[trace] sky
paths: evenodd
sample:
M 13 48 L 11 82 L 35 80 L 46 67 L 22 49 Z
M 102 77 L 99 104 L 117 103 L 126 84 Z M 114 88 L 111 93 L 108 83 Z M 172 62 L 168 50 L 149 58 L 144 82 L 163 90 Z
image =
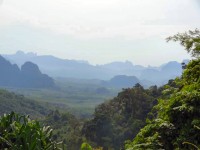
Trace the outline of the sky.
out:
M 26 52 L 35 52 L 39 55 L 53 55 L 61 58 L 68 59 L 86 60 L 93 64 L 103 64 L 114 61 L 124 61 L 129 60 L 134 64 L 158 66 L 163 63 L 174 60 L 181 62 L 184 59 L 191 58 L 178 43 L 166 42 L 166 37 L 173 35 L 179 32 L 184 32 L 189 30 L 193 30 L 200 27 L 200 0 L 16 0 L 0 0 L 0 54 L 12 54 L 19 50 Z

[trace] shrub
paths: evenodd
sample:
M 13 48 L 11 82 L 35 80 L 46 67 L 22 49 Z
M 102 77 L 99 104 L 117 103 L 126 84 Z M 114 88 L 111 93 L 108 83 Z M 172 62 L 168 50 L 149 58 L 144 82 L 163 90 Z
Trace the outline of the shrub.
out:
M 0 118 L 0 145 L 1 149 L 12 150 L 59 150 L 63 149 L 58 147 L 62 143 L 57 143 L 53 141 L 52 140 L 52 130 L 49 126 L 45 127 L 41 127 L 38 121 L 32 120 L 30 120 L 28 116 L 22 116 L 13 112 L 10 114 L 6 115 L 6 114 Z

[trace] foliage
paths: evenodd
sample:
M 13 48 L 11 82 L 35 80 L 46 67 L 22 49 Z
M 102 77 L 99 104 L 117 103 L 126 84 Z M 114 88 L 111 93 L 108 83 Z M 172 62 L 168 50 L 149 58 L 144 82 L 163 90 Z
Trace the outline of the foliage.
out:
M 50 106 L 54 108 L 56 107 L 61 112 L 66 112 L 66 111 L 71 113 L 78 117 L 84 118 L 88 118 L 91 117 L 94 111 L 95 107 L 96 106 L 105 101 L 105 99 L 109 99 L 118 93 L 119 89 L 109 89 L 109 92 L 104 92 L 103 95 L 101 90 L 99 93 L 99 88 L 103 87 L 102 86 L 90 83 L 89 82 L 89 81 L 82 83 L 79 83 L 77 79 L 76 83 L 75 81 L 69 81 L 64 79 L 62 80 L 55 80 L 57 88 L 59 89 L 38 89 L 16 88 L 6 88 L 10 91 L 14 91 L 12 92 L 23 94 L 24 96 L 42 103 L 48 103 L 48 107 Z
M 92 147 L 87 143 L 82 143 L 81 148 L 81 150 L 92 150 Z
M 58 142 L 63 141 L 63 142 L 67 148 L 72 149 L 79 149 L 82 142 L 81 129 L 82 125 L 82 121 L 77 119 L 72 115 L 69 113 L 65 113 L 63 112 L 61 113 L 57 111 L 53 111 L 53 110 L 55 106 L 49 104 L 45 106 L 43 103 L 39 102 L 29 99 L 26 98 L 22 95 L 16 94 L 12 92 L 9 92 L 5 90 L 0 90 L 0 115 L 13 111 L 20 114 L 26 115 L 30 115 L 30 118 L 39 120 L 43 125 L 44 123 L 46 127 L 50 125 L 54 130 L 52 132 L 52 140 L 54 140 Z M 52 110 L 48 108 L 48 107 L 52 107 Z
M 133 139 L 138 132 L 140 128 L 142 128 L 145 124 L 145 119 L 148 113 L 151 109 L 156 103 L 156 99 L 161 93 L 160 89 L 154 86 L 149 89 L 145 90 L 140 84 L 136 84 L 134 88 L 123 89 L 123 91 L 118 94 L 118 96 L 111 100 L 101 104 L 95 108 L 94 118 L 86 122 L 83 127 L 82 131 L 86 138 L 92 145 L 96 147 L 101 146 L 105 149 L 120 149 L 123 145 L 124 141 L 128 139 Z
M 62 141 L 68 149 L 76 149 L 89 150 L 93 148 L 88 144 L 90 144 L 94 147 L 104 147 L 96 149 L 103 150 L 117 150 L 125 148 L 131 150 L 156 149 L 194 149 L 200 147 L 200 130 L 196 127 L 200 125 L 200 60 L 199 56 L 200 50 L 200 31 L 196 29 L 195 31 L 191 31 L 168 38 L 167 40 L 179 41 L 194 58 L 184 69 L 182 76 L 174 80 L 170 80 L 167 85 L 159 88 L 153 86 L 148 89 L 144 89 L 140 84 L 136 84 L 133 88 L 124 89 L 116 97 L 97 106 L 94 113 L 93 118 L 85 122 L 68 113 L 61 113 L 58 111 L 53 111 L 41 122 L 46 125 L 51 125 L 54 130 L 53 133 L 49 127 L 41 128 L 37 121 L 32 121 L 24 116 L 19 116 L 13 113 L 5 116 L 0 119 L 0 147 L 11 149 L 45 149 L 54 147 L 58 148 L 57 143 L 52 141 Z M 77 103 L 83 109 L 89 108 L 91 100 L 104 98 L 111 95 L 106 95 L 99 97 L 101 95 L 89 96 L 99 91 L 98 87 L 91 86 L 90 88 L 83 87 L 75 88 L 68 85 L 65 90 L 61 89 L 53 92 L 49 90 L 39 96 L 37 92 L 34 96 L 44 100 L 46 99 L 54 101 L 56 97 L 61 103 Z M 40 105 L 36 102 L 27 99 L 22 96 L 2 90 L 0 90 L 0 113 L 10 110 L 15 109 L 19 112 L 34 114 L 37 116 L 43 116 L 50 112 L 47 108 Z M 83 107 L 81 99 L 88 102 L 87 107 Z M 126 140 L 134 139 L 133 141 L 127 141 Z M 88 141 L 88 143 L 83 143 L 83 141 Z M 125 147 L 123 142 L 126 141 Z M 101 94 L 103 89 L 100 89 Z M 108 92 L 104 91 L 105 95 Z M 38 146 L 38 148 L 33 147 Z M 99 102 L 94 103 L 98 104 Z
M 50 109 L 46 106 L 43 104 L 30 99 L 25 98 L 23 95 L 16 94 L 12 92 L 9 92 L 5 90 L 1 90 L 0 88 L 0 115 L 2 115 L 5 113 L 9 113 L 12 111 L 16 112 L 17 113 L 27 115 L 27 114 L 30 115 L 31 118 L 42 118 L 48 114 L 49 112 L 50 114 Z
M 200 53 L 200 31 L 197 29 L 193 31 L 189 31 L 184 33 L 179 33 L 171 37 L 168 37 L 167 40 L 168 41 L 172 40 L 176 42 L 177 41 L 179 41 L 182 46 L 184 46 L 187 51 L 194 57 L 199 57 Z
M 83 138 L 81 134 L 82 122 L 83 121 L 79 120 L 69 113 L 60 113 L 57 109 L 56 111 L 52 111 L 42 122 L 46 125 L 50 125 L 54 130 L 53 131 L 52 139 L 56 141 L 63 141 L 64 144 L 67 149 L 73 150 L 78 149 L 80 148 L 83 141 Z
M 194 146 L 200 147 L 200 130 L 197 129 L 196 126 L 200 126 L 200 58 L 197 58 L 189 62 L 181 77 L 176 79 L 175 82 L 177 86 L 176 87 L 168 86 L 165 91 L 169 91 L 170 96 L 160 99 L 158 105 L 153 108 L 157 111 L 157 116 L 151 120 L 151 119 L 148 120 L 148 124 L 142 129 L 140 131 L 132 142 L 127 141 L 125 148 L 130 150 L 145 149 L 184 149 L 182 150 L 190 149 L 194 149 Z M 200 44 L 200 41 L 195 38 L 193 40 L 194 44 L 191 48 L 187 44 L 189 35 L 185 34 L 179 34 L 173 38 L 176 40 L 180 40 L 187 50 L 192 53 L 192 55 L 198 57 L 199 53 L 198 45 Z M 194 32 L 188 32 L 192 35 L 200 34 L 198 30 Z M 187 144 L 191 142 L 193 144 Z M 185 41 L 181 41 L 185 39 Z
M 52 130 L 49 126 L 45 127 L 41 127 L 39 123 L 39 122 L 32 120 L 28 119 L 30 118 L 26 116 L 21 116 L 13 112 L 10 114 L 6 115 L 6 114 L 0 118 L 0 145 L 1 149 L 10 150 L 59 150 L 59 143 L 52 141 Z

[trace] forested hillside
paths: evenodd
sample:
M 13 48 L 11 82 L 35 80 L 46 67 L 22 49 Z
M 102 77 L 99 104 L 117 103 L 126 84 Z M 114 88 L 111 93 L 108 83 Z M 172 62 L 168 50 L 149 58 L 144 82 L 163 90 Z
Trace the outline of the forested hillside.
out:
M 62 113 L 57 110 L 56 111 L 52 111 L 51 113 L 47 115 L 45 119 L 40 122 L 46 126 L 51 126 L 51 127 L 53 130 L 53 134 L 52 138 L 53 140 L 58 142 L 62 141 L 66 148 L 70 150 L 76 150 L 80 149 L 81 145 L 84 140 L 84 138 L 81 133 L 81 129 L 83 125 L 84 121 L 80 119 L 78 119 L 73 115 L 67 112 L 63 113 Z
M 155 150 L 159 149 L 168 150 L 178 149 L 176 150 L 200 149 L 200 44 L 200 30 L 195 30 L 182 34 L 178 34 L 167 39 L 170 40 L 179 41 L 194 58 L 187 64 L 182 63 L 183 74 L 179 77 L 168 81 L 168 84 L 160 87 L 155 86 L 145 89 L 138 83 L 131 88 L 122 89 L 115 98 L 108 100 L 97 106 L 93 115 L 91 118 L 81 119 L 76 117 L 65 110 L 65 112 L 51 111 L 44 106 L 34 101 L 27 99 L 23 96 L 8 92 L 4 90 L 0 90 L 0 114 L 7 113 L 13 111 L 24 114 L 29 114 L 33 117 L 41 118 L 40 123 L 46 126 L 50 125 L 54 130 L 51 139 L 57 142 L 62 141 L 67 149 L 76 150 L 80 149 L 82 142 L 82 150 L 91 150 L 91 147 L 106 150 L 119 150 L 123 149 L 132 150 Z M 0 144 L 6 145 L 5 140 L 0 139 Z M 4 135 L 8 135 L 6 131 Z
M 147 124 L 144 128 L 140 130 L 133 142 L 128 141 L 125 148 L 129 150 L 144 149 L 167 149 L 165 150 L 178 149 L 184 150 L 193 149 L 200 149 L 200 86 L 200 46 L 199 48 L 200 40 L 200 33 L 199 29 L 194 31 L 190 31 L 187 33 L 182 34 L 178 34 L 174 36 L 169 38 L 169 40 L 179 41 L 194 58 L 188 65 L 183 67 L 185 69 L 181 77 L 175 80 L 176 87 L 168 86 L 164 92 L 171 95 L 167 98 L 160 99 L 158 105 L 154 107 L 155 117 L 151 119 L 148 119 Z
M 123 147 L 125 140 L 134 138 L 138 132 L 145 124 L 145 120 L 148 113 L 157 102 L 157 98 L 161 95 L 162 88 L 157 88 L 157 86 L 153 86 L 145 90 L 140 84 L 136 84 L 133 88 L 123 89 L 123 91 L 118 94 L 118 96 L 111 100 L 97 106 L 94 113 L 94 118 L 84 124 L 82 131 L 88 141 L 90 141 L 92 145 L 98 147 L 98 146 L 103 147 L 106 149 L 115 149 L 117 150 Z
M 46 106 L 43 104 L 41 104 L 33 100 L 28 99 L 26 98 L 22 95 L 18 95 L 14 93 L 9 92 L 5 90 L 0 90 L 0 115 L 2 115 L 6 113 L 10 113 L 12 111 L 16 112 L 16 113 L 29 115 L 33 118 L 40 118 L 45 116 L 50 113 L 50 109 Z
M 42 117 L 40 120 L 41 124 L 48 126 L 50 126 L 54 129 L 52 139 L 58 142 L 62 140 L 66 147 L 73 150 L 78 149 L 81 145 L 82 142 L 87 141 L 95 147 L 104 147 L 104 149 L 113 148 L 117 150 L 124 146 L 124 141 L 135 137 L 141 127 L 142 128 L 145 124 L 145 119 L 148 113 L 151 109 L 157 102 L 157 98 L 161 95 L 162 88 L 157 88 L 157 86 L 153 86 L 148 89 L 144 89 L 140 84 L 136 84 L 133 88 L 123 89 L 123 91 L 118 94 L 118 96 L 108 101 L 97 106 L 94 113 L 94 118 L 88 120 L 78 119 L 74 116 L 66 111 L 59 112 L 58 110 L 54 111 L 50 110 L 46 106 L 42 105 L 37 102 L 30 100 L 26 98 L 22 95 L 18 95 L 2 90 L 0 94 L 0 104 L 1 116 L 5 113 L 9 113 L 12 111 L 22 114 L 29 114 L 32 118 L 36 118 L 38 119 Z
M 200 0 L 0 0 L 0 150 L 200 150 Z

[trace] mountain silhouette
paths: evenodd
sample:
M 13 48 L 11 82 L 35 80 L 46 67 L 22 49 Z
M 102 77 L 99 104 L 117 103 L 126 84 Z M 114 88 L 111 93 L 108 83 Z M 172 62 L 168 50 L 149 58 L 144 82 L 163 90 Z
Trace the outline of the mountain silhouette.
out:
M 11 64 L 10 62 L 0 55 L 0 86 L 14 87 L 27 88 L 50 88 L 55 86 L 54 81 L 54 80 L 47 75 L 41 73 L 38 66 L 35 64 L 31 62 L 26 62 L 26 63 L 22 65 L 21 69 L 15 64 Z
M 129 88 L 133 87 L 136 83 L 140 83 L 139 79 L 138 78 L 134 76 L 118 75 L 116 76 L 115 76 L 111 79 L 108 81 L 104 81 L 101 83 L 105 86 L 111 87 L 124 88 Z
M 176 77 L 180 76 L 182 72 L 182 65 L 179 63 L 175 61 L 170 61 L 172 62 L 169 62 L 165 64 L 160 66 L 159 68 L 155 69 L 151 68 L 153 69 L 146 69 L 141 72 L 140 79 L 142 80 L 146 80 L 150 81 L 154 83 L 159 83 L 159 85 L 161 85 L 165 83 L 170 79 L 174 79 Z
M 39 56 L 35 53 L 30 52 L 25 54 L 23 51 L 18 51 L 16 54 L 2 55 L 7 59 L 13 63 L 16 63 L 19 67 L 26 62 L 30 61 L 38 65 L 42 72 L 49 75 L 53 77 L 69 78 L 86 79 L 92 79 L 109 80 L 115 76 L 121 75 L 132 76 L 136 77 L 145 84 L 146 81 L 147 85 L 153 84 L 160 85 L 166 84 L 168 80 L 176 77 L 181 75 L 182 71 L 181 63 L 174 61 L 169 62 L 165 64 L 163 64 L 158 67 L 152 67 L 150 66 L 146 67 L 139 65 L 133 65 L 131 61 L 119 62 L 118 61 L 109 63 L 102 65 L 90 65 L 87 61 L 77 60 L 61 59 L 50 55 L 45 55 Z M 189 60 L 184 60 L 185 63 Z

